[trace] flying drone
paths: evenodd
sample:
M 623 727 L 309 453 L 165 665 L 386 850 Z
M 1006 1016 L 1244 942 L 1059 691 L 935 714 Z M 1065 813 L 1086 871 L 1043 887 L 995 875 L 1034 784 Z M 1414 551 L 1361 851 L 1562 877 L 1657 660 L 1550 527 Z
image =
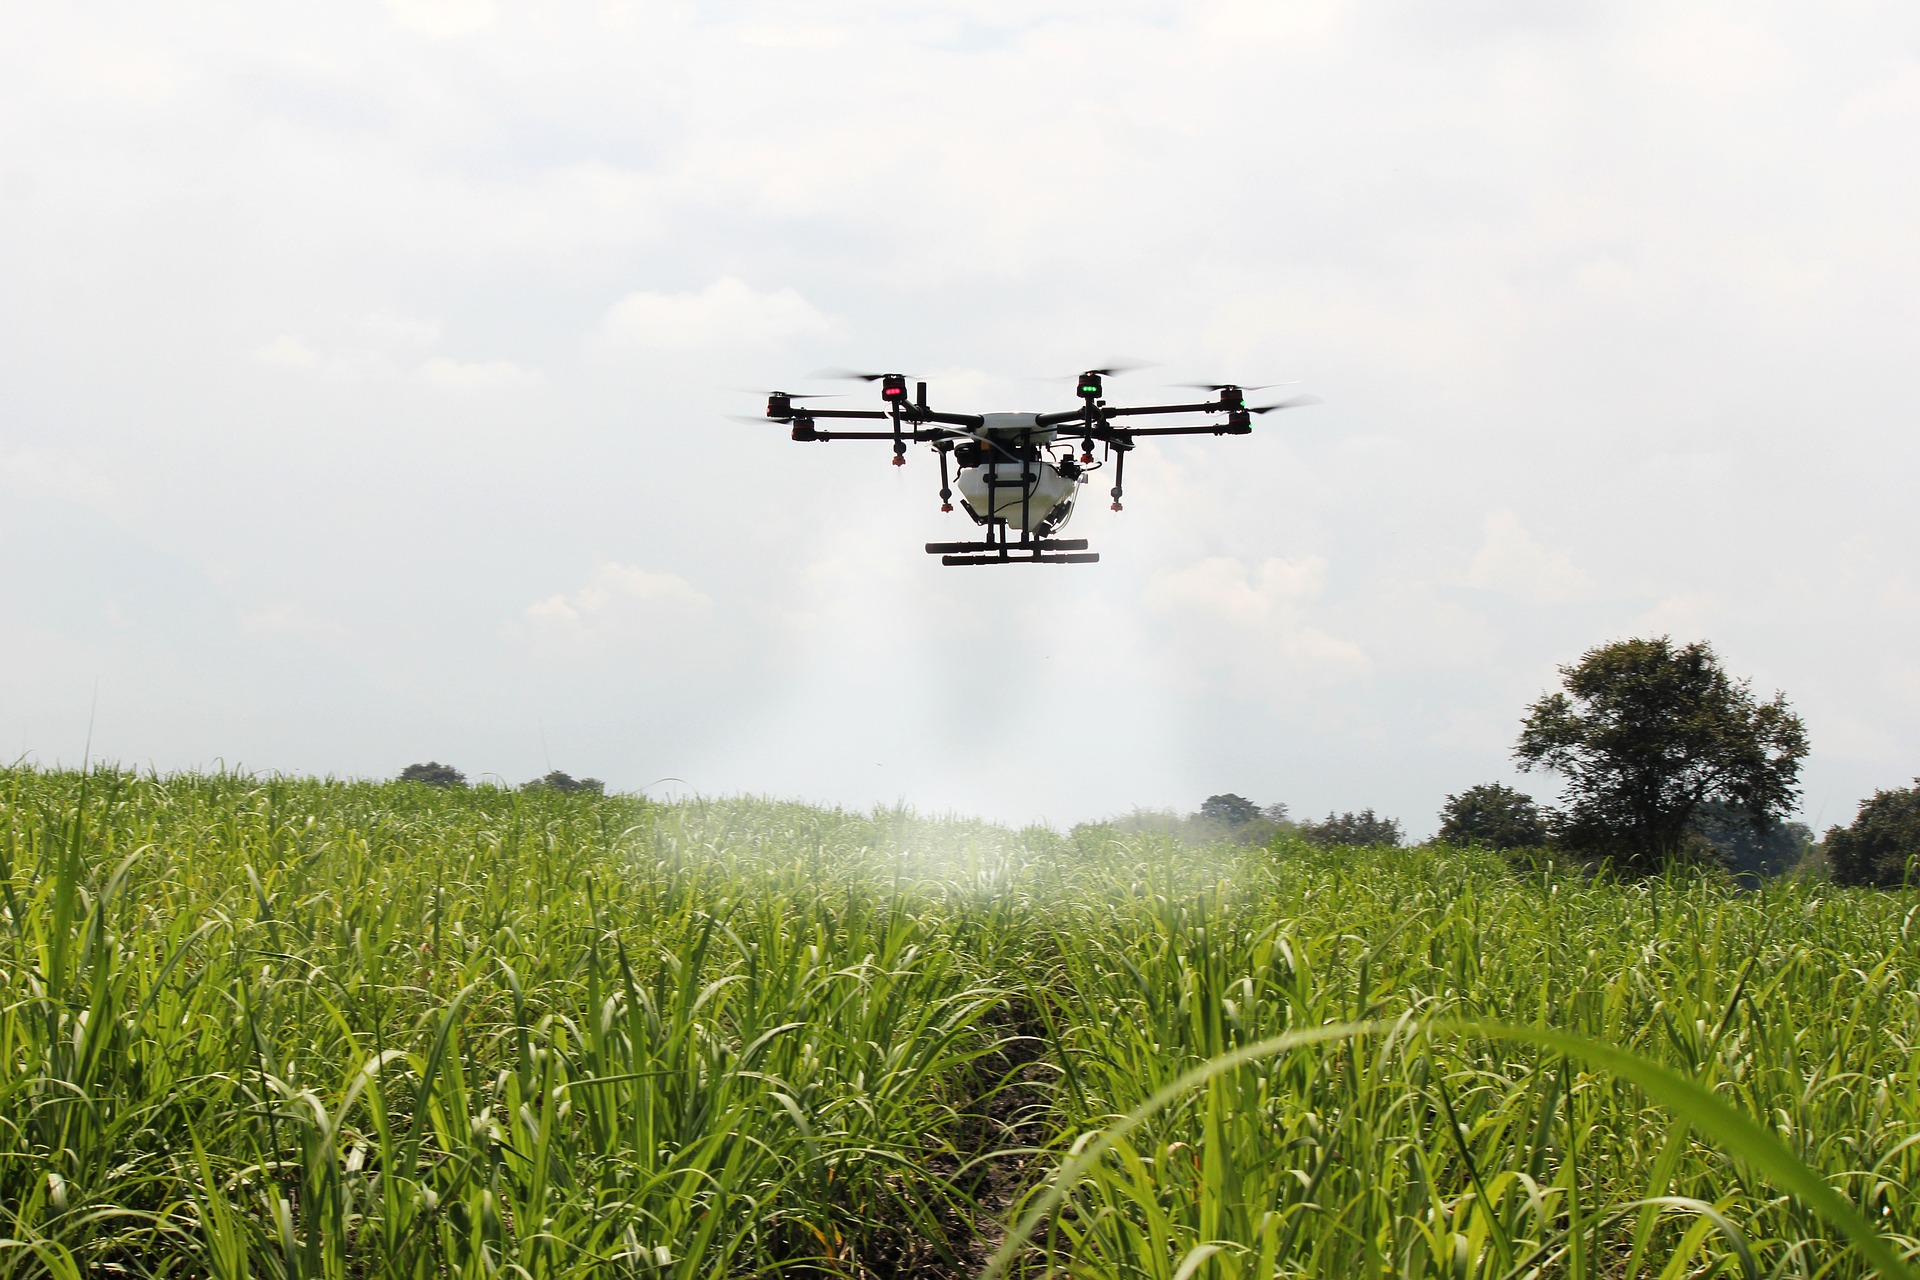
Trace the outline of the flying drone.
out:
M 1253 416 L 1318 402 L 1309 395 L 1257 407 L 1245 404 L 1246 388 L 1236 384 L 1189 384 L 1215 398 L 1197 403 L 1115 406 L 1105 400 L 1104 380 L 1121 368 L 1088 369 L 1076 379 L 1080 407 L 1051 413 L 1012 412 L 968 414 L 937 411 L 929 407 L 926 382 L 918 381 L 909 400 L 907 375 L 846 372 L 830 375 L 878 383 L 883 410 L 811 408 L 796 402 L 825 397 L 769 392 L 766 417 L 790 426 L 793 441 L 891 440 L 894 466 L 905 466 L 908 444 L 930 443 L 939 461 L 941 512 L 951 512 L 957 488 L 961 507 L 982 531 L 980 541 L 927 542 L 926 552 L 941 555 L 943 565 L 969 565 L 1098 562 L 1086 540 L 1054 537 L 1072 515 L 1077 497 L 1093 473 L 1112 465 L 1111 511 L 1121 512 L 1125 461 L 1137 438 L 1150 436 L 1250 434 Z M 1129 418 L 1178 414 L 1221 415 L 1203 425 L 1126 426 Z M 822 429 L 822 420 L 886 420 L 886 430 Z

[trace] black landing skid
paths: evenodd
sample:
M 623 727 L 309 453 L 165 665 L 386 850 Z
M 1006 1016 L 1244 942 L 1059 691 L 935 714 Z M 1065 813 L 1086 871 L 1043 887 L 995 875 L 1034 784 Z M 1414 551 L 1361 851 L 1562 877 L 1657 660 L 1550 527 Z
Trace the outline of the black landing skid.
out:
M 931 542 L 924 545 L 928 554 L 942 554 L 942 565 L 978 565 L 1046 563 L 1067 564 L 1094 563 L 1100 560 L 1099 553 L 1085 552 L 1088 545 L 1086 539 L 1028 539 L 1024 537 L 1019 541 Z

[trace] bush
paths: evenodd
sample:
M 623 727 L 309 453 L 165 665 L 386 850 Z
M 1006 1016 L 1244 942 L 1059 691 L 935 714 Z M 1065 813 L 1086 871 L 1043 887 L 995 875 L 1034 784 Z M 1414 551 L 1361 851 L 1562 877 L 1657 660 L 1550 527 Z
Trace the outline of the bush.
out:
M 1300 835 L 1309 842 L 1322 847 L 1340 845 L 1398 847 L 1402 842 L 1402 832 L 1398 819 L 1380 817 L 1369 807 L 1357 814 L 1349 812 L 1337 816 L 1330 812 L 1323 822 L 1307 822 L 1300 825 Z
M 398 781 L 412 781 L 443 788 L 462 788 L 466 786 L 465 774 L 451 766 L 430 761 L 407 765 L 398 775 Z
M 1853 823 L 1846 827 L 1835 826 L 1828 831 L 1824 848 L 1835 880 L 1844 884 L 1891 887 L 1920 882 L 1920 777 L 1913 788 L 1879 791 L 1862 805 Z
M 1448 795 L 1440 815 L 1441 823 L 1437 838 L 1442 842 L 1461 846 L 1476 845 L 1498 850 L 1539 847 L 1547 843 L 1547 823 L 1534 800 L 1516 789 L 1497 783 L 1476 785 L 1457 795 Z

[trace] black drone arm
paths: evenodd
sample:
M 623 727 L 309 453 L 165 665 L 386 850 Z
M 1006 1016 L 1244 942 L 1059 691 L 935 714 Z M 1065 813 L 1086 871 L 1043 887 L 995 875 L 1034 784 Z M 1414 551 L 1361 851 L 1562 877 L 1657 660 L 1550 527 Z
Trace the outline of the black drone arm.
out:
M 940 423 L 976 430 L 984 426 L 985 418 L 981 415 L 974 415 L 942 412 L 929 410 L 922 406 L 911 406 L 904 411 L 904 416 L 910 421 Z
M 1197 412 L 1221 412 L 1230 410 L 1238 406 L 1217 401 L 1198 404 L 1160 405 L 1104 408 L 1102 412 L 1107 419 L 1128 416 L 1151 415 Z
M 796 410 L 785 416 L 770 414 L 768 416 L 780 421 L 788 421 L 802 417 L 811 418 L 866 419 L 888 420 L 892 415 L 884 411 L 862 410 L 810 409 Z
M 1226 423 L 1181 427 L 1159 428 L 1127 428 L 1116 433 L 1129 438 L 1140 436 L 1162 436 L 1196 434 L 1228 435 L 1249 434 L 1252 429 L 1250 424 L 1236 424 L 1230 421 Z
M 811 411 L 805 414 L 796 414 L 794 420 L 794 439 L 812 441 L 865 439 L 925 443 L 936 443 L 958 439 L 978 439 L 972 433 L 935 428 L 903 431 L 897 434 L 890 431 L 828 431 L 815 428 L 812 421 L 817 415 Z
M 1232 411 L 1240 406 L 1222 400 L 1196 404 L 1125 406 L 1116 407 L 1090 406 L 1063 412 L 1037 415 L 1037 423 L 1042 426 L 1059 426 L 1071 423 L 1084 423 L 1089 431 L 1096 431 L 1112 419 L 1129 416 L 1171 414 L 1195 412 L 1209 413 Z

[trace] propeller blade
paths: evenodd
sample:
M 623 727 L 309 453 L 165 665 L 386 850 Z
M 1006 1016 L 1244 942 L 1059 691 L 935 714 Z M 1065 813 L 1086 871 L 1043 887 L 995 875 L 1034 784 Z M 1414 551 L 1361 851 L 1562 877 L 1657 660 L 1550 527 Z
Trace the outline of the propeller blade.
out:
M 763 396 L 784 394 L 791 401 L 831 398 L 844 398 L 842 393 L 811 393 L 803 394 L 782 392 L 778 390 L 764 390 L 742 387 L 730 387 L 725 390 L 736 393 Z
M 1212 384 L 1182 383 L 1169 385 L 1185 389 L 1205 390 L 1218 392 L 1229 389 L 1238 389 L 1244 392 L 1251 392 L 1286 385 L 1297 385 L 1297 380 L 1275 384 L 1266 384 L 1250 385 L 1238 383 Z
M 877 381 L 889 375 L 884 373 L 877 373 L 838 368 L 824 368 L 813 372 L 807 376 L 813 379 L 838 380 L 857 380 L 867 382 Z
M 1320 397 L 1309 395 L 1303 395 L 1269 405 L 1248 408 L 1247 412 L 1254 414 L 1263 414 L 1274 411 L 1323 403 Z
M 1106 367 L 1090 369 L 1086 371 L 1104 376 L 1115 376 L 1155 366 L 1156 362 L 1132 359 L 1117 359 L 1109 362 Z
M 1106 366 L 1088 369 L 1083 372 L 1106 377 L 1116 376 L 1156 366 L 1157 362 L 1126 359 L 1109 361 Z M 1054 382 L 1069 382 L 1078 381 L 1079 374 L 1068 376 L 1048 376 L 1036 380 Z
M 764 417 L 753 417 L 736 414 L 728 414 L 722 416 L 730 421 L 760 425 L 771 423 L 777 425 L 786 425 L 787 420 Z

